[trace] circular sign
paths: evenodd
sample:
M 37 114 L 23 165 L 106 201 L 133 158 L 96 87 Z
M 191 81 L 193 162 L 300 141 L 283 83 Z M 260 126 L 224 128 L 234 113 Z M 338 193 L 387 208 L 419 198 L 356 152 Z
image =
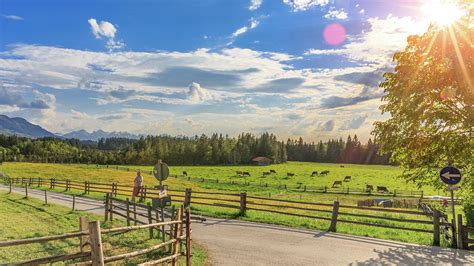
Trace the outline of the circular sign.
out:
M 443 182 L 449 185 L 453 185 L 458 184 L 461 180 L 461 172 L 457 168 L 449 166 L 442 168 L 440 172 L 440 177 Z
M 169 175 L 169 168 L 167 164 L 162 162 L 158 162 L 154 167 L 153 174 L 159 181 L 163 181 L 167 179 Z

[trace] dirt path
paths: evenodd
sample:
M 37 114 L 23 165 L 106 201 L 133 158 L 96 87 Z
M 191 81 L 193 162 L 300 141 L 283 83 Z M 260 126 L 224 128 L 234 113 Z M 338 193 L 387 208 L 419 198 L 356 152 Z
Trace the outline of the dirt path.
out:
M 443 248 L 419 245 L 332 233 L 313 231 L 235 220 L 208 218 L 206 222 L 193 224 L 193 240 L 205 247 L 208 251 L 212 265 L 347 265 L 400 264 L 404 265 L 423 264 L 474 264 L 474 252 L 462 251 Z M 104 211 L 103 203 L 97 200 L 80 197 L 76 197 L 76 209 L 103 215 Z M 72 196 L 48 191 L 48 202 L 66 206 L 72 206 Z M 40 199 L 44 199 L 44 191 L 29 189 L 29 196 Z M 24 194 L 24 188 L 13 187 L 13 191 Z M 0 184 L 0 189 L 9 190 L 6 186 Z

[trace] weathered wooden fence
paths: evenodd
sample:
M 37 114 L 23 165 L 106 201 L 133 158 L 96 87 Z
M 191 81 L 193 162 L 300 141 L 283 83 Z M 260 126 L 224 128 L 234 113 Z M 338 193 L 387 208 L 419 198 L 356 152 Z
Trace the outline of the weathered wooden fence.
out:
M 474 227 L 467 226 L 462 224 L 462 220 L 463 218 L 461 214 L 458 214 L 458 249 L 473 250 L 474 252 Z M 470 238 L 470 234 L 472 234 L 473 238 Z
M 175 266 L 179 257 L 186 256 L 186 265 L 191 265 L 191 242 L 190 211 L 188 207 L 183 214 L 183 209 L 179 208 L 171 221 L 164 222 L 152 223 L 108 229 L 100 229 L 100 221 L 95 221 L 89 222 L 86 217 L 81 217 L 79 224 L 79 231 L 65 234 L 24 239 L 3 241 L 0 242 L 0 248 L 37 243 L 44 243 L 52 241 L 76 238 L 80 238 L 79 252 L 72 254 L 57 255 L 20 262 L 12 263 L 15 265 L 36 265 L 60 262 L 76 263 L 76 265 L 103 265 L 106 263 L 114 262 L 141 256 L 156 250 L 169 247 L 169 255 L 156 260 L 143 263 L 143 265 L 154 265 L 160 263 L 170 262 Z M 167 225 L 172 233 L 162 238 L 163 242 L 144 249 L 122 254 L 105 257 L 103 248 L 102 235 L 107 234 L 119 234 L 141 229 L 147 229 L 151 230 L 165 228 Z M 152 234 L 149 238 L 153 238 Z
M 424 211 L 374 207 L 365 207 L 340 204 L 337 200 L 332 203 L 307 202 L 254 196 L 249 195 L 245 192 L 239 193 L 230 193 L 199 191 L 187 190 L 169 190 L 168 194 L 173 198 L 173 202 L 182 204 L 186 207 L 195 206 L 207 206 L 234 210 L 243 217 L 247 211 L 251 211 L 322 220 L 329 222 L 328 231 L 337 231 L 337 225 L 341 223 L 362 226 L 377 227 L 403 231 L 408 231 L 431 234 L 433 238 L 433 245 L 440 245 L 440 236 L 444 228 L 452 228 L 453 224 L 442 219 L 442 215 L 436 210 L 427 220 L 427 215 Z M 51 188 L 62 188 L 66 191 L 73 189 L 81 191 L 86 195 L 92 192 L 106 193 L 109 198 L 106 202 L 110 206 L 106 208 L 109 219 L 115 215 L 122 216 L 130 222 L 140 223 L 136 217 L 141 216 L 145 217 L 151 221 L 160 221 L 165 214 L 159 213 L 155 210 L 149 211 L 149 206 L 117 198 L 131 196 L 132 190 L 131 186 L 122 185 L 117 183 L 77 182 L 66 180 L 31 178 L 8 178 L 4 181 L 11 184 L 18 184 L 26 187 L 30 186 L 41 185 Z M 139 194 L 142 201 L 158 197 L 159 189 L 144 187 Z M 162 235 L 169 233 L 163 230 L 157 229 L 158 233 Z M 452 234 L 448 241 L 455 241 Z M 141 207 L 143 211 L 137 211 L 136 207 Z M 405 217 L 393 217 L 401 214 Z
M 242 187 L 253 186 L 278 189 L 282 190 L 298 192 L 340 194 L 368 195 L 379 196 L 383 196 L 423 198 L 424 196 L 424 191 L 404 190 L 396 189 L 389 192 L 382 192 L 382 193 L 372 190 L 368 190 L 365 188 L 357 188 L 345 186 L 338 187 L 318 186 L 313 186 L 305 185 L 301 183 L 293 185 L 283 184 L 284 183 L 276 184 L 260 181 L 248 181 L 244 180 L 240 181 L 236 180 L 224 180 L 217 178 L 206 178 L 185 176 L 174 174 L 176 175 L 170 175 L 174 178 L 178 178 L 183 180 L 204 183 L 215 183 L 238 186 Z M 134 171 L 139 169 L 133 169 L 129 167 L 102 165 L 97 165 L 96 168 L 104 168 L 127 171 Z M 141 171 L 151 175 L 153 175 L 152 171 Z

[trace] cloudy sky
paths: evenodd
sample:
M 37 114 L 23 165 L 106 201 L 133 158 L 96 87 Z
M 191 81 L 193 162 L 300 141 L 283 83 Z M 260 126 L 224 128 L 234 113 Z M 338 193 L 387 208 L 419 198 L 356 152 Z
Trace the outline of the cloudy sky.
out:
M 281 138 L 301 136 L 309 140 L 327 139 L 357 133 L 363 141 L 368 138 L 374 121 L 383 119 L 378 108 L 383 93 L 378 87 L 382 74 L 394 67 L 390 57 L 396 51 L 404 48 L 407 35 L 422 33 L 429 25 L 419 7 L 422 1 L 400 0 L 335 1 L 327 0 L 255 0 L 91 1 L 50 1 L 0 0 L 0 113 L 10 116 L 21 116 L 54 132 L 66 132 L 78 129 L 116 131 L 150 134 L 190 135 L 217 132 L 234 136 L 241 132 L 274 132 Z

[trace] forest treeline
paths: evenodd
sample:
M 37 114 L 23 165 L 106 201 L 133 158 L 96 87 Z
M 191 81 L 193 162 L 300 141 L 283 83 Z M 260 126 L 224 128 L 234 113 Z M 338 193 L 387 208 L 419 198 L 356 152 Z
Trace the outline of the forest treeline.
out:
M 378 146 L 370 140 L 365 144 L 361 144 L 357 137 L 348 137 L 347 142 L 341 139 L 315 143 L 305 143 L 302 138 L 285 142 L 277 140 L 275 135 L 268 133 L 258 135 L 243 133 L 236 137 L 228 137 L 221 134 L 205 135 L 190 137 L 152 136 L 141 137 L 140 139 L 112 138 L 101 139 L 97 142 L 68 139 L 48 138 L 32 139 L 15 136 L 0 135 L 0 161 L 15 161 L 65 163 L 114 164 L 133 165 L 153 165 L 158 158 L 172 165 L 226 165 L 249 164 L 255 156 L 264 156 L 269 158 L 275 163 L 282 163 L 288 160 L 297 161 L 341 163 L 382 164 L 389 164 L 389 156 L 378 156 Z

